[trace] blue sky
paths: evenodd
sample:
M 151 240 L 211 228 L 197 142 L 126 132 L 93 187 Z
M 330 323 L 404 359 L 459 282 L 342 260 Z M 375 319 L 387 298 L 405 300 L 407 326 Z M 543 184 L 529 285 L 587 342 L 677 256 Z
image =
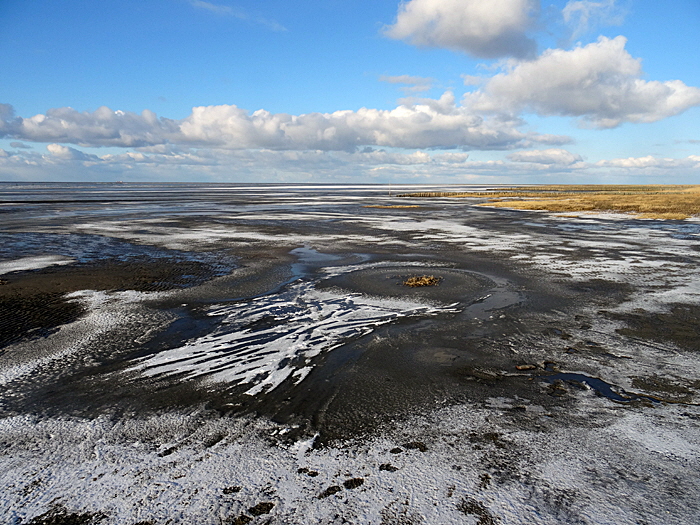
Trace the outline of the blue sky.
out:
M 0 2 L 0 180 L 129 180 L 265 182 L 590 183 L 700 183 L 700 3 L 696 0 L 565 0 L 552 2 L 529 0 L 296 1 L 160 0 L 149 1 L 7 0 Z

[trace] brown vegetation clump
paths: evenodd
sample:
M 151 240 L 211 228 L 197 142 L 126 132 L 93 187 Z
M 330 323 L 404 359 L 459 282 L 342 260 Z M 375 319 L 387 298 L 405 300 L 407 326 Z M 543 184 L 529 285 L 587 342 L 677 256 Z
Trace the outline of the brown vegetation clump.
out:
M 550 185 L 548 186 L 527 186 L 497 189 L 478 192 L 437 192 L 405 194 L 401 197 L 424 197 L 485 198 L 490 201 L 478 205 L 516 209 L 537 210 L 556 212 L 596 212 L 605 211 L 627 213 L 632 213 L 642 218 L 673 219 L 683 219 L 700 215 L 700 185 Z
M 403 285 L 410 287 L 437 286 L 443 278 L 430 275 L 423 275 L 421 276 L 412 276 L 403 281 Z

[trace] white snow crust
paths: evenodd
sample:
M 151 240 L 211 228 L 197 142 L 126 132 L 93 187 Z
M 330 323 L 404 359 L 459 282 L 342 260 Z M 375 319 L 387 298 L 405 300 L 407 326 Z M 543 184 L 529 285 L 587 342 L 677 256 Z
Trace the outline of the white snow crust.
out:
M 502 430 L 493 409 L 449 407 L 396 422 L 379 437 L 321 449 L 310 449 L 314 436 L 295 443 L 284 443 L 285 427 L 261 420 L 213 418 L 204 414 L 172 414 L 120 421 L 16 417 L 0 419 L 0 442 L 6 445 L 0 457 L 0 505 L 3 524 L 25 523 L 58 504 L 75 513 L 102 511 L 105 525 L 137 522 L 219 524 L 243 515 L 251 516 L 249 509 L 263 501 L 274 505 L 261 522 L 276 524 L 399 523 L 525 523 L 555 525 L 563 523 L 635 525 L 641 522 L 693 524 L 699 510 L 700 478 L 687 474 L 700 468 L 700 435 L 692 419 L 680 417 L 680 410 L 670 408 L 654 414 L 634 410 L 620 414 L 603 399 L 592 397 L 582 399 L 579 411 L 617 419 L 609 428 L 581 427 L 535 430 Z M 475 445 L 473 435 L 496 435 L 496 445 Z M 533 421 L 544 421 L 558 414 L 548 414 L 532 406 Z M 426 451 L 408 448 L 404 444 L 419 441 L 425 445 Z M 361 486 L 347 489 L 345 481 L 362 478 Z M 341 489 L 328 497 L 320 497 L 332 485 Z M 639 432 L 650 425 L 654 425 L 653 432 Z M 490 463 L 499 456 L 499 468 Z M 402 453 L 391 453 L 398 446 Z
M 27 257 L 6 261 L 0 261 L 0 275 L 6 274 L 11 272 L 31 270 L 40 269 L 56 265 L 67 265 L 76 261 L 72 258 L 54 255 L 46 255 L 42 256 Z
M 246 393 L 253 395 L 274 389 L 292 375 L 296 383 L 302 381 L 310 371 L 310 360 L 321 353 L 332 350 L 354 337 L 368 334 L 380 326 L 402 317 L 425 316 L 456 312 L 454 305 L 429 305 L 405 300 L 368 297 L 363 295 L 314 290 L 314 282 L 299 281 L 291 285 L 282 293 L 264 296 L 237 304 L 212 307 L 207 315 L 222 317 L 222 326 L 214 332 L 181 347 L 161 352 L 145 359 L 132 369 L 140 370 L 144 376 L 176 375 L 183 379 L 205 378 L 209 382 L 223 382 L 252 385 Z M 271 326 L 257 329 L 255 323 L 268 320 Z

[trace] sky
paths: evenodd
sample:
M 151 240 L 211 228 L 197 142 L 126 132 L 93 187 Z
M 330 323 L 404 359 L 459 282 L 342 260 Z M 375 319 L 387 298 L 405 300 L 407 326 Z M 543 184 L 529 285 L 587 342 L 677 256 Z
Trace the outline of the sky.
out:
M 700 0 L 543 0 L 320 0 L 151 0 L 147 2 L 124 0 L 0 0 L 0 181 L 141 181 L 506 184 L 529 183 L 700 184 Z

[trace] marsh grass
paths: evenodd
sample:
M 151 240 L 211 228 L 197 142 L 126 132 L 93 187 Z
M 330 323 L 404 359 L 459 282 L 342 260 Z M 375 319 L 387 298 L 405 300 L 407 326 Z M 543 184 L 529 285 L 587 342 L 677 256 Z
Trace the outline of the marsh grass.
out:
M 484 192 L 430 192 L 400 195 L 403 197 L 488 198 L 489 202 L 478 204 L 484 206 L 532 210 L 544 210 L 554 212 L 594 212 L 603 211 L 632 213 L 642 218 L 673 219 L 685 219 L 692 216 L 700 215 L 700 185 L 550 185 L 548 186 L 530 186 L 507 188 Z
M 430 275 L 423 275 L 421 276 L 412 276 L 403 281 L 403 286 L 414 287 L 437 286 L 443 278 Z

